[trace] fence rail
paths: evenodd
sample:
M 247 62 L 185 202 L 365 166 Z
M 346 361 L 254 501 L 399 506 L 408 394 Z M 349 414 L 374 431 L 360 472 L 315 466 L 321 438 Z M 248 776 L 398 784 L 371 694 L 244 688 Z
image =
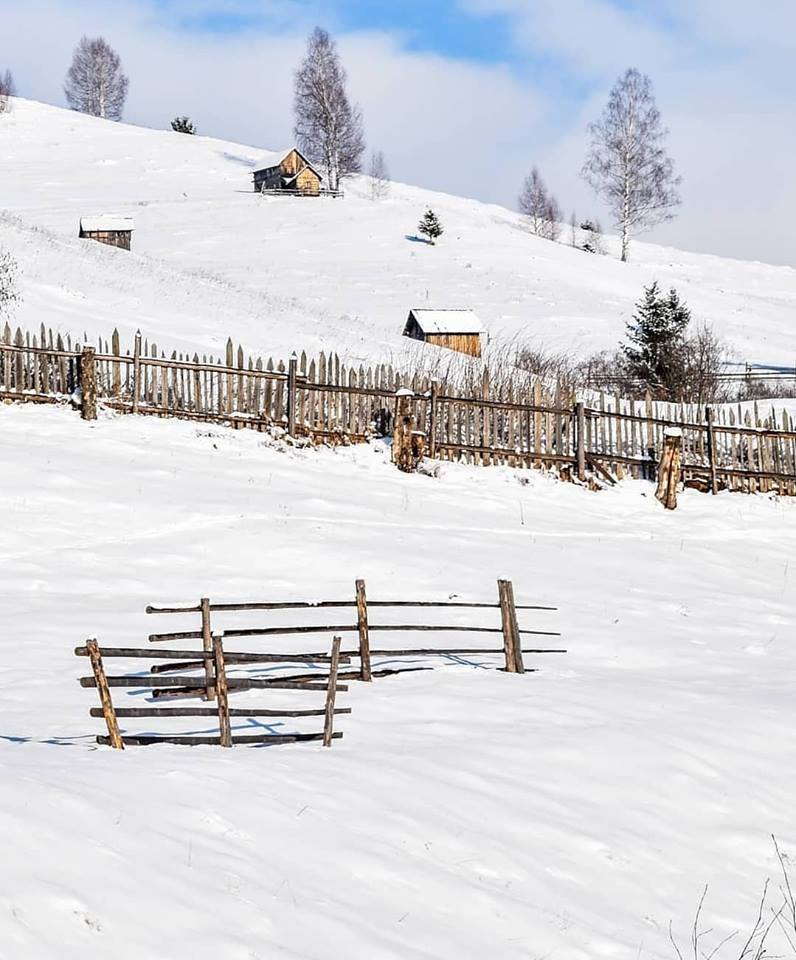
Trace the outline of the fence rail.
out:
M 426 437 L 429 456 L 481 465 L 498 464 L 553 469 L 566 476 L 612 483 L 627 476 L 654 479 L 665 428 L 675 426 L 683 431 L 683 477 L 696 487 L 796 495 L 796 431 L 788 410 L 761 412 L 759 404 L 723 406 L 714 411 L 701 406 L 632 401 L 599 393 L 588 405 L 537 380 L 513 388 L 493 387 L 486 369 L 479 392 L 438 384 L 425 375 L 403 373 L 388 365 L 346 366 L 335 354 L 294 355 L 286 362 L 247 356 L 228 339 L 224 358 L 173 353 L 170 357 L 137 334 L 131 350 L 122 351 L 118 333 L 90 348 L 43 327 L 36 335 L 6 326 L 0 338 L 0 399 L 49 403 L 70 398 L 91 410 L 96 403 L 125 412 L 230 424 L 235 427 L 260 430 L 280 428 L 293 437 L 329 442 L 360 442 L 370 437 L 391 435 L 398 394 L 410 391 L 418 428 Z

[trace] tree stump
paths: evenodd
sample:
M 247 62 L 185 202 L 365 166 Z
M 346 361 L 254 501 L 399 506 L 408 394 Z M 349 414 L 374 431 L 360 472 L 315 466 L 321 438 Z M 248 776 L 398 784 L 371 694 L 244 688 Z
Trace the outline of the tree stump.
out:
M 678 428 L 667 428 L 664 432 L 664 444 L 658 471 L 658 486 L 656 492 L 656 498 L 663 504 L 666 509 L 675 509 L 677 505 L 677 489 L 680 481 L 681 471 L 681 461 L 682 431 Z
M 81 415 L 83 420 L 97 420 L 96 364 L 94 348 L 84 347 L 80 355 L 80 385 L 82 398 Z
M 393 429 L 392 460 L 399 470 L 410 473 L 415 472 L 425 453 L 425 434 L 417 428 L 417 417 L 415 400 L 412 391 L 402 388 L 396 392 L 396 412 Z

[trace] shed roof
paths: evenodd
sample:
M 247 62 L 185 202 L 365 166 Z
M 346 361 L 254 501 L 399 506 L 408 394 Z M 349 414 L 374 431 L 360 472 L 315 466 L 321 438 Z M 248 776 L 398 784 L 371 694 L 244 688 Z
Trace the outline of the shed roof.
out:
M 82 217 L 80 220 L 80 230 L 84 232 L 131 231 L 134 229 L 134 218 L 110 215 L 99 215 L 90 217 Z
M 479 334 L 483 332 L 483 325 L 473 311 L 464 309 L 435 309 L 415 308 L 410 311 L 409 317 L 414 319 L 425 334 Z

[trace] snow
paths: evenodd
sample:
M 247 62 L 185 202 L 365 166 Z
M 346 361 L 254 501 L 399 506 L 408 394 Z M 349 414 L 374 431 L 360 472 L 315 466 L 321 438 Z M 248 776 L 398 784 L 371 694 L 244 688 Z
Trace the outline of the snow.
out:
M 789 551 L 796 535 L 796 500 L 683 491 L 675 512 L 662 509 L 649 483 L 632 480 L 596 494 L 533 471 L 426 463 L 421 474 L 400 474 L 382 443 L 335 449 L 294 448 L 261 434 L 177 421 L 106 415 L 87 424 L 69 407 L 1 405 L 0 562 L 0 824 L 4 843 L 0 888 L 0 955 L 27 960 L 211 960 L 327 960 L 526 960 L 533 957 L 670 959 L 669 922 L 686 940 L 702 889 L 710 884 L 703 917 L 718 938 L 751 925 L 763 880 L 778 870 L 770 835 L 794 858 L 794 583 Z M 22 326 L 107 335 L 115 325 L 128 343 L 138 327 L 164 349 L 220 350 L 229 334 L 253 351 L 285 357 L 295 349 L 332 349 L 356 359 L 387 359 L 418 347 L 400 336 L 411 304 L 467 303 L 493 337 L 525 338 L 581 353 L 615 344 L 645 283 L 676 284 L 698 319 L 713 321 L 746 360 L 791 363 L 796 271 L 635 244 L 630 265 L 533 238 L 512 211 L 395 183 L 387 200 L 371 202 L 367 177 L 347 183 L 345 200 L 266 200 L 250 190 L 259 148 L 111 123 L 23 100 L 0 123 L 0 241 L 22 265 Z M 512 677 L 496 669 L 500 657 L 441 658 L 427 671 L 356 685 L 340 697 L 342 739 L 330 751 L 311 744 L 256 748 L 96 748 L 95 692 L 76 683 L 87 667 L 71 651 L 93 635 L 103 644 L 143 646 L 154 625 L 146 604 L 352 598 L 357 577 L 365 578 L 369 599 L 495 600 L 497 577 L 512 578 L 518 602 L 559 608 L 520 614 L 521 627 L 560 630 L 567 655 L 527 657 L 534 672 Z M 135 252 L 78 241 L 79 218 L 102 209 L 136 218 Z M 413 242 L 414 224 L 431 205 L 447 230 L 436 247 Z M 454 623 L 495 623 L 496 611 L 458 611 Z M 164 727 L 152 724 L 123 723 L 131 733 Z M 374 607 L 371 620 L 388 624 L 389 611 Z M 115 689 L 116 704 L 142 702 Z M 213 729 L 201 721 L 180 731 Z
M 262 155 L 256 160 L 252 166 L 252 173 L 268 170 L 280 166 L 283 161 L 293 148 L 282 151 L 270 151 Z
M 609 238 L 610 257 L 591 255 L 532 236 L 514 211 L 397 183 L 384 201 L 371 201 L 368 177 L 347 180 L 344 199 L 263 197 L 252 191 L 251 174 L 263 148 L 109 122 L 21 99 L 1 124 L 0 245 L 10 250 L 22 265 L 24 301 L 17 322 L 36 329 L 44 317 L 64 332 L 109 334 L 116 325 L 127 343 L 138 328 L 162 348 L 221 352 L 228 335 L 250 352 L 284 358 L 293 350 L 332 350 L 358 361 L 395 359 L 420 348 L 401 336 L 409 308 L 439 305 L 466 306 L 478 315 L 492 339 L 515 338 L 582 354 L 616 345 L 646 284 L 676 285 L 698 321 L 710 322 L 733 345 L 739 360 L 793 366 L 792 318 L 796 312 L 796 270 L 695 254 L 639 242 L 633 244 L 629 265 L 618 262 L 616 238 Z M 102 210 L 136 218 L 134 252 L 100 248 L 90 253 L 77 237 L 79 218 Z M 418 220 L 431 206 L 447 231 L 435 247 L 413 241 Z
M 480 334 L 483 330 L 483 324 L 472 311 L 459 309 L 421 309 L 415 308 L 410 311 L 410 315 L 415 318 L 423 332 L 427 334 Z
M 525 960 L 533 956 L 671 958 L 667 923 L 686 935 L 704 883 L 711 884 L 704 917 L 719 936 L 750 923 L 763 879 L 777 869 L 769 833 L 793 855 L 794 750 L 794 578 L 784 545 L 796 536 L 796 502 L 685 490 L 676 513 L 664 511 L 641 481 L 596 495 L 537 473 L 444 465 L 438 478 L 399 473 L 382 444 L 333 450 L 283 449 L 259 434 L 154 419 L 107 417 L 89 425 L 67 408 L 0 407 L 3 450 L 2 635 L 0 778 L 4 868 L 0 874 L 0 934 L 7 956 L 36 960 L 260 958 L 383 960 Z M 117 752 L 92 746 L 102 722 L 87 717 L 96 695 L 75 682 L 87 667 L 71 650 L 93 633 L 105 644 L 143 646 L 154 620 L 143 613 L 146 603 L 352 597 L 354 578 L 365 577 L 370 598 L 494 600 L 498 576 L 512 577 L 518 601 L 559 607 L 558 613 L 522 613 L 521 626 L 562 630 L 567 656 L 527 658 L 540 671 L 519 677 L 496 671 L 496 659 L 478 658 L 484 668 L 440 659 L 433 670 L 351 687 L 339 700 L 354 711 L 339 721 L 346 736 L 330 750 L 308 745 L 255 749 L 152 747 Z
M 80 227 L 82 231 L 90 232 L 109 231 L 132 231 L 134 228 L 134 222 L 132 218 L 128 217 L 115 217 L 111 215 L 99 215 L 101 216 L 83 217 L 80 220 Z

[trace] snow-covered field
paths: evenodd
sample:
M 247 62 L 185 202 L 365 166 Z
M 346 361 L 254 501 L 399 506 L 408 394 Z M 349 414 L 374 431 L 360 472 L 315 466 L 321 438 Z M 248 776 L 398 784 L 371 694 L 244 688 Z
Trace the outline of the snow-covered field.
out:
M 445 465 L 439 478 L 397 473 L 380 444 L 333 450 L 281 450 L 259 435 L 130 417 L 84 423 L 68 408 L 0 407 L 1 514 L 0 827 L 0 957 L 26 960 L 350 958 L 356 960 L 673 958 L 667 923 L 686 935 L 704 883 L 711 884 L 704 917 L 717 938 L 751 922 L 763 879 L 777 869 L 769 833 L 795 857 L 794 572 L 786 546 L 796 537 L 796 502 L 758 497 L 685 493 L 675 514 L 664 512 L 641 481 L 595 495 L 530 472 Z M 87 666 L 71 650 L 92 633 L 106 643 L 142 645 L 155 620 L 142 612 L 148 602 L 350 596 L 357 576 L 366 577 L 370 597 L 494 599 L 496 577 L 512 577 L 519 601 L 557 605 L 560 613 L 523 615 L 523 625 L 563 630 L 568 656 L 537 659 L 538 672 L 520 677 L 441 660 L 433 670 L 351 687 L 339 700 L 354 711 L 339 721 L 346 737 L 329 751 L 311 744 L 254 749 L 151 747 L 117 752 L 93 746 L 95 694 L 75 682 Z
M 345 200 L 262 199 L 251 192 L 251 170 L 260 148 L 112 123 L 20 99 L 0 125 L 0 212 L 0 245 L 12 250 L 23 268 L 25 302 L 17 319 L 36 328 L 43 321 L 65 331 L 107 334 L 116 325 L 126 338 L 138 327 L 165 348 L 218 349 L 229 334 L 251 351 L 284 356 L 292 349 L 332 349 L 358 359 L 385 358 L 403 351 L 402 328 L 411 306 L 475 308 L 494 337 L 518 337 L 583 353 L 614 346 L 646 283 L 676 284 L 698 320 L 710 321 L 744 361 L 794 364 L 792 326 L 796 305 L 796 269 L 730 260 L 637 243 L 629 266 L 535 238 L 523 228 L 518 215 L 503 208 L 395 183 L 387 201 L 371 202 L 366 177 L 348 182 Z M 79 217 L 105 212 L 133 215 L 136 225 L 132 255 L 77 240 Z M 439 214 L 447 233 L 434 248 L 414 240 L 417 222 L 429 205 Z

